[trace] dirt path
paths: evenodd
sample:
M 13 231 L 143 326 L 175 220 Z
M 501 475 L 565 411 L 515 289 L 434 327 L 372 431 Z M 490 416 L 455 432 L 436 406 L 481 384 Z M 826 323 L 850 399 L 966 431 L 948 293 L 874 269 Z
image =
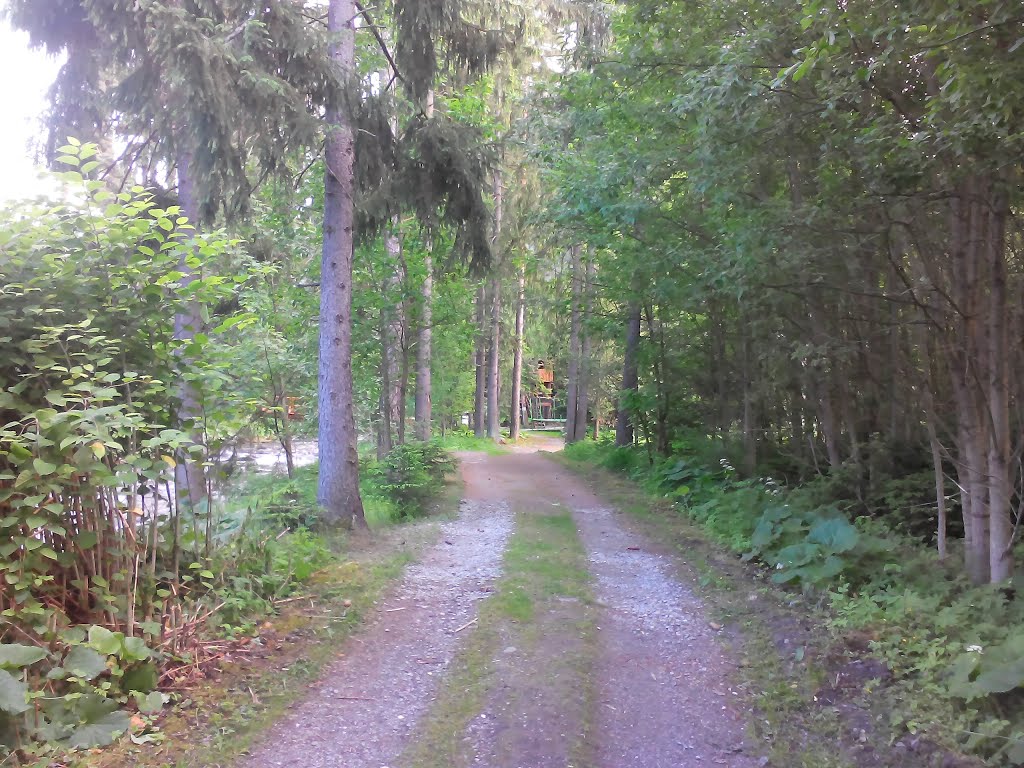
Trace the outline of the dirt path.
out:
M 499 455 L 468 454 L 461 457 L 467 496 L 459 519 L 445 524 L 441 541 L 408 574 L 375 625 L 354 644 L 310 696 L 243 765 L 247 768 L 298 766 L 344 768 L 548 768 L 685 768 L 714 765 L 750 768 L 760 763 L 744 746 L 743 703 L 728 687 L 731 670 L 699 601 L 690 588 L 675 577 L 668 557 L 630 530 L 628 523 L 587 489 L 580 479 L 540 452 Z M 479 615 L 479 623 L 453 633 Z M 435 733 L 448 731 L 436 744 Z
M 487 597 L 491 585 L 500 572 L 501 557 L 512 526 L 506 505 L 463 502 L 458 519 L 442 524 L 439 541 L 427 551 L 418 564 L 410 566 L 395 593 L 382 606 L 376 622 L 346 647 L 344 656 L 330 668 L 305 701 L 268 733 L 259 746 L 239 765 L 245 768 L 383 768 L 399 755 L 410 739 L 414 726 L 431 701 L 456 650 L 460 633 L 475 617 L 478 602 Z
M 596 692 L 588 730 L 594 764 L 603 768 L 687 768 L 691 766 L 724 765 L 742 768 L 757 765 L 756 759 L 745 753 L 742 705 L 729 686 L 731 668 L 715 638 L 715 634 L 694 591 L 674 577 L 665 555 L 652 551 L 651 544 L 629 530 L 627 522 L 590 491 L 577 476 L 541 454 L 470 459 L 462 465 L 467 488 L 482 498 L 503 499 L 514 511 L 531 510 L 537 515 L 557 506 L 571 509 L 588 562 L 596 606 L 597 657 L 592 668 Z M 535 668 L 531 677 L 557 687 L 558 675 Z M 528 725 L 520 737 L 529 743 L 532 718 L 517 713 L 519 722 Z M 494 732 L 517 728 L 515 722 L 491 724 Z M 555 651 L 565 640 L 554 635 L 547 651 Z M 491 764 L 491 768 L 519 765 L 530 768 L 531 763 Z M 548 710 L 534 696 L 531 704 L 541 711 Z

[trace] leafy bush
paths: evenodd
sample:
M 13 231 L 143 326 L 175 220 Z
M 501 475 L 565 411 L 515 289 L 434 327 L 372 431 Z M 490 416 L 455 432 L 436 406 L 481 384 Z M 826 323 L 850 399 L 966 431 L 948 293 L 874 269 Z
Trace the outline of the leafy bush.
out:
M 400 514 L 405 517 L 413 517 L 423 514 L 429 501 L 438 495 L 443 487 L 446 476 L 456 468 L 453 458 L 438 442 L 412 442 L 397 446 L 386 456 L 368 469 L 367 474 L 372 484 L 397 505 Z
M 763 511 L 751 538 L 751 550 L 744 555 L 745 559 L 756 558 L 777 569 L 772 579 L 779 583 L 796 582 L 806 588 L 820 588 L 832 583 L 837 576 L 856 570 L 871 572 L 869 560 L 892 549 L 882 540 L 861 532 L 833 505 L 810 510 L 801 510 L 789 504 L 772 505 Z
M 174 331 L 174 315 L 194 302 L 211 306 L 234 297 L 237 282 L 218 273 L 217 265 L 231 253 L 234 243 L 221 233 L 197 234 L 174 206 L 163 209 L 141 188 L 115 195 L 105 182 L 84 178 L 96 166 L 96 146 L 72 142 L 60 150 L 78 171 L 61 174 L 68 187 L 61 201 L 49 206 L 25 204 L 0 211 L 0 321 L 6 360 L 0 376 L 0 570 L 3 574 L 0 681 L 0 743 L 27 746 L 35 739 L 74 747 L 106 743 L 127 721 L 118 708 L 135 692 L 147 697 L 156 683 L 155 655 L 147 647 L 174 641 L 173 624 L 160 619 L 177 613 L 178 603 L 206 592 L 207 577 L 182 570 L 184 549 L 202 550 L 209 510 L 157 510 L 154 490 L 166 487 L 178 459 L 200 451 L 187 424 L 171 430 L 178 404 L 173 382 L 188 380 L 201 395 L 210 372 L 207 352 L 222 327 L 212 322 L 208 333 L 182 340 Z M 180 263 L 187 260 L 197 274 L 185 285 Z
M 131 721 L 122 707 L 131 702 L 143 712 L 156 712 L 166 701 L 156 690 L 158 679 L 155 653 L 139 638 L 111 631 L 101 626 L 75 627 L 61 632 L 61 647 L 57 650 L 31 645 L 8 643 L 0 645 L 0 747 L 35 752 L 31 741 L 43 742 L 67 748 L 90 748 L 110 744 L 115 737 L 128 731 Z

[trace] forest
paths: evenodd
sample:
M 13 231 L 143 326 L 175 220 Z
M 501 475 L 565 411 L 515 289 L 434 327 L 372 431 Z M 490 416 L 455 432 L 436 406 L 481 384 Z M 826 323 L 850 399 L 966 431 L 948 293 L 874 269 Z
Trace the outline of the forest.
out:
M 340 620 L 316 637 L 327 647 L 359 629 L 405 565 L 353 566 L 382 539 L 459 503 L 458 463 L 468 453 L 500 456 L 556 433 L 566 446 L 557 466 L 630 484 L 665 520 L 678 521 L 746 575 L 803 612 L 824 652 L 872 660 L 881 671 L 862 687 L 884 747 L 924 740 L 935 762 L 861 762 L 856 765 L 1024 765 L 1024 609 L 1018 589 L 1024 482 L 1024 8 L 1009 0 L 833 1 L 536 0 L 9 0 L 5 21 L 62 63 L 35 150 L 54 181 L 51 195 L 4 204 L 0 224 L 0 765 L 148 765 L 138 753 L 174 737 L 166 714 L 203 700 L 191 687 L 312 593 Z M 782 709 L 788 683 L 760 691 L 754 710 Z M 136 749 L 125 763 L 88 762 L 91 749 Z M 771 766 L 827 765 L 789 753 Z

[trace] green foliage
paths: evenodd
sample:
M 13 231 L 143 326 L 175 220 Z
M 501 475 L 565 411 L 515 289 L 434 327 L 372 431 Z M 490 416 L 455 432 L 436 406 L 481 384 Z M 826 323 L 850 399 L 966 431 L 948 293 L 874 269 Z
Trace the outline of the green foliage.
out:
M 101 626 L 92 626 L 87 631 L 78 627 L 60 634 L 61 651 L 10 643 L 0 645 L 0 748 L 25 747 L 25 739 L 34 740 L 68 748 L 88 748 L 110 744 L 117 735 L 128 731 L 129 716 L 120 708 L 141 696 L 156 710 L 163 706 L 163 696 L 154 693 L 157 684 L 156 655 L 140 638 L 128 636 Z
M 747 559 L 756 558 L 775 567 L 774 581 L 781 583 L 794 581 L 806 587 L 821 588 L 833 582 L 841 574 L 850 580 L 862 579 L 883 563 L 875 560 L 892 551 L 892 547 L 880 539 L 859 531 L 834 505 L 802 511 L 787 502 L 765 508 L 751 537 L 751 550 L 743 556 Z
M 566 448 L 568 458 L 626 472 L 653 493 L 671 499 L 677 509 L 703 527 L 710 537 L 750 561 L 763 564 L 777 584 L 792 585 L 827 600 L 830 610 L 828 625 L 840 645 L 852 634 L 869 637 L 871 652 L 886 664 L 893 680 L 875 685 L 893 710 L 891 726 L 896 734 L 906 731 L 923 734 L 938 743 L 984 755 L 995 765 L 1019 765 L 1024 747 L 1024 720 L 1018 715 L 1024 695 L 1024 645 L 1024 605 L 1005 589 L 994 586 L 972 587 L 945 565 L 918 539 L 901 534 L 882 521 L 862 516 L 852 523 L 833 494 L 849 494 L 852 474 L 841 472 L 790 491 L 769 480 L 736 480 L 730 464 L 713 450 L 704 454 L 711 467 L 690 454 L 649 463 L 643 449 L 609 448 L 592 442 L 575 444 Z M 888 495 L 892 504 L 912 498 L 921 478 L 911 475 L 906 482 L 880 480 L 878 496 Z
M 149 546 L 163 547 L 170 519 L 158 517 L 153 500 L 175 464 L 174 456 L 197 450 L 186 430 L 170 428 L 178 404 L 167 382 L 186 376 L 201 391 L 209 369 L 201 362 L 216 330 L 187 342 L 176 339 L 172 319 L 187 303 L 213 303 L 233 295 L 235 281 L 217 274 L 214 263 L 231 249 L 231 241 L 217 233 L 197 237 L 175 207 L 160 210 L 143 190 L 116 195 L 76 172 L 65 173 L 68 202 L 46 210 L 30 207 L 6 211 L 0 224 L 0 269 L 3 297 L 0 319 L 9 360 L 0 381 L 0 521 L 10 539 L 1 546 L 8 590 L 1 599 L 5 616 L 37 636 L 50 637 L 53 620 L 100 618 L 121 624 L 136 607 L 160 602 L 155 579 L 142 579 L 135 569 Z M 74 142 L 62 149 L 76 162 L 95 155 L 95 147 Z M 183 282 L 182 260 L 206 272 L 189 283 Z M 181 370 L 184 359 L 191 360 L 191 371 Z M 88 556 L 89 551 L 103 552 L 105 557 Z
M 448 432 L 444 435 L 433 440 L 446 451 L 477 451 L 497 455 L 505 453 L 506 449 L 492 439 L 485 437 L 476 437 L 471 431 L 464 429 Z
M 446 476 L 454 471 L 455 465 L 452 456 L 436 441 L 423 442 L 412 442 L 397 446 L 386 456 L 368 469 L 368 474 L 376 486 L 397 505 L 399 513 L 404 517 L 413 517 L 425 514 L 428 502 L 438 494 L 443 487 Z
M 33 749 L 34 740 L 74 748 L 106 744 L 128 724 L 122 708 L 142 696 L 148 709 L 156 706 L 158 647 L 174 650 L 178 642 L 166 614 L 180 615 L 181 602 L 202 602 L 217 581 L 203 554 L 212 550 L 212 509 L 196 509 L 187 514 L 156 500 L 166 496 L 175 463 L 184 455 L 203 456 L 203 447 L 194 443 L 192 424 L 176 424 L 178 382 L 186 379 L 200 396 L 208 440 L 233 417 L 234 396 L 225 392 L 226 338 L 245 329 L 246 314 L 214 316 L 205 308 L 230 304 L 247 274 L 223 274 L 234 256 L 234 242 L 220 232 L 197 234 L 176 206 L 161 207 L 141 188 L 114 194 L 105 183 L 89 180 L 97 147 L 72 140 L 60 150 L 72 170 L 61 175 L 67 186 L 61 203 L 14 206 L 0 214 L 0 329 L 9 364 L 0 375 L 0 566 L 3 576 L 0 681 L 3 699 L 0 744 Z M 203 307 L 204 330 L 188 341 L 177 338 L 173 317 L 195 303 Z M 301 547 L 286 558 L 301 570 L 317 559 Z M 185 281 L 183 262 L 195 272 Z

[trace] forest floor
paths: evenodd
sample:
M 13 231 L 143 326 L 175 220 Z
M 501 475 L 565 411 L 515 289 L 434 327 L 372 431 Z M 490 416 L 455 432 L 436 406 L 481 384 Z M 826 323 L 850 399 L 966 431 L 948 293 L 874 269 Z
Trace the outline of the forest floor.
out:
M 460 515 L 441 524 L 439 534 L 381 603 L 371 624 L 347 643 L 342 656 L 328 666 L 305 698 L 263 736 L 239 763 L 240 768 L 398 768 L 598 766 L 605 768 L 767 765 L 746 736 L 751 704 L 734 685 L 736 667 L 720 624 L 714 622 L 693 585 L 679 575 L 671 552 L 646 537 L 572 471 L 539 451 L 560 447 L 556 438 L 536 436 L 506 455 L 464 454 L 460 457 L 465 490 Z

